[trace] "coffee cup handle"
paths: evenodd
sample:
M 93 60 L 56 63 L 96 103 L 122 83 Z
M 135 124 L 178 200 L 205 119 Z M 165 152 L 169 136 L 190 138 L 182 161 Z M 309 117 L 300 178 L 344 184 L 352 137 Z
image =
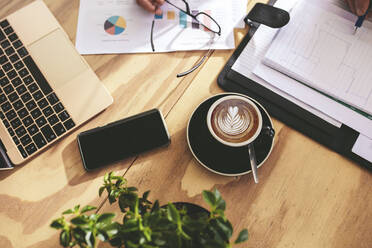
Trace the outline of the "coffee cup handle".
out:
M 269 126 L 264 126 L 261 131 L 263 134 L 271 138 L 273 138 L 275 135 L 275 131 L 272 127 L 268 125 Z

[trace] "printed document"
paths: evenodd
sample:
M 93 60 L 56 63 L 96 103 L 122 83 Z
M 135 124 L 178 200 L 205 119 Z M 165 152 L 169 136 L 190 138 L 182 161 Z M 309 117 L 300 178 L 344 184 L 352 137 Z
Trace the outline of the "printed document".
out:
M 363 144 L 367 143 L 372 144 L 372 121 L 364 116 L 322 94 L 275 70 L 263 64 L 262 61 L 272 42 L 278 30 L 261 25 L 233 65 L 232 69 L 250 79 L 290 101 L 310 112 L 314 114 L 333 125 L 339 127 L 343 123 L 361 133 L 360 137 L 364 137 Z M 295 5 L 298 0 L 278 0 L 274 6 L 282 8 L 288 11 Z M 361 149 L 362 146 L 357 145 L 353 148 L 353 152 L 366 159 L 372 162 L 371 158 L 365 155 L 365 150 Z M 343 7 L 345 6 L 344 1 L 338 0 L 328 0 L 324 2 Z
M 307 103 L 298 99 L 296 96 L 286 92 L 277 87 L 269 81 L 266 81 L 261 78 L 253 73 L 254 68 L 261 63 L 278 29 L 273 29 L 269 27 L 261 25 L 252 38 L 243 50 L 238 58 L 235 62 L 232 67 L 233 70 L 251 79 L 277 94 L 303 108 L 333 125 L 338 127 L 342 126 L 340 122 L 321 111 L 313 107 L 312 108 L 312 104 Z M 275 4 L 276 7 L 281 8 L 288 11 L 293 7 L 298 0 L 278 0 Z
M 164 52 L 186 50 L 231 49 L 235 47 L 233 28 L 242 18 L 237 17 L 244 14 L 237 10 L 245 2 L 246 7 L 246 0 L 229 0 L 238 2 L 234 4 L 226 4 L 226 1 L 216 0 L 188 0 L 190 7 L 192 13 L 205 12 L 214 18 L 221 27 L 222 32 L 221 36 L 215 35 L 193 21 L 191 17 L 180 11 L 167 3 L 161 6 L 163 14 L 158 16 L 148 12 L 138 5 L 135 0 L 80 0 L 79 16 L 76 41 L 76 48 L 82 54 L 128 53 L 135 53 L 152 52 L 151 41 L 151 27 L 154 19 L 153 40 L 155 52 Z M 171 2 L 177 6 L 184 8 L 185 4 L 180 0 L 171 0 Z
M 309 1 L 301 1 L 291 10 L 291 22 L 279 31 L 266 54 L 263 63 L 311 87 L 354 107 L 372 116 L 372 73 L 370 62 L 372 55 L 372 25 L 367 20 L 355 35 L 354 28 L 355 18 L 347 18 L 352 14 L 334 5 Z
M 261 57 L 256 58 L 261 62 L 256 62 L 250 73 L 261 82 L 262 81 L 274 88 L 277 91 L 283 93 L 288 94 L 312 109 L 304 108 L 305 109 L 331 123 L 332 123 L 328 118 L 331 118 L 348 126 L 372 139 L 372 120 L 363 115 L 323 94 L 276 70 L 262 63 L 265 55 L 275 37 L 277 30 L 264 27 L 260 27 L 252 38 L 258 41 L 253 43 L 249 42 L 246 48 L 233 66 L 233 69 L 238 71 L 244 75 L 248 75 L 244 66 L 250 61 L 252 54 L 261 54 Z M 342 0 L 330 0 L 324 2 L 333 5 L 335 8 Z M 355 16 L 348 12 L 346 12 L 348 18 L 356 18 Z M 346 13 L 340 8 L 337 7 L 337 11 L 342 10 L 342 13 Z M 326 118 L 322 115 L 329 116 Z M 251 44 L 251 47 L 247 47 Z M 298 105 L 302 107 L 299 103 Z

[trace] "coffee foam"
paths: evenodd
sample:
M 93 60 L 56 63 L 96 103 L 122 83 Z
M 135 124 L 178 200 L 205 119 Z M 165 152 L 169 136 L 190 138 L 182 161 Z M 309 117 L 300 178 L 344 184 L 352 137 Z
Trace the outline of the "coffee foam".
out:
M 215 135 L 221 139 L 226 142 L 237 143 L 241 143 L 246 141 L 252 138 L 256 134 L 259 127 L 259 117 L 256 109 L 252 105 L 245 101 L 240 99 L 228 99 L 223 101 L 216 106 L 212 112 L 211 117 L 211 126 Z

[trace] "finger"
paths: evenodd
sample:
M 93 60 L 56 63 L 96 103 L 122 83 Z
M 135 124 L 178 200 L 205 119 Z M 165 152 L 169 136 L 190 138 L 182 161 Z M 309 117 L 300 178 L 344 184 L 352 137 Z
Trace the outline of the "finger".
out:
M 369 0 L 355 0 L 355 5 L 356 13 L 359 17 L 360 16 L 364 15 L 367 11 L 369 4 Z
M 156 7 L 155 14 L 158 15 L 162 15 L 162 9 L 158 7 Z
M 354 0 L 346 0 L 346 2 L 347 2 L 349 7 L 351 11 L 352 12 L 356 14 L 356 12 L 354 4 Z
M 137 0 L 137 3 L 145 9 L 151 12 L 155 12 L 155 6 L 148 0 Z
M 163 4 L 164 4 L 164 0 L 155 0 L 155 1 L 159 7 L 160 6 Z

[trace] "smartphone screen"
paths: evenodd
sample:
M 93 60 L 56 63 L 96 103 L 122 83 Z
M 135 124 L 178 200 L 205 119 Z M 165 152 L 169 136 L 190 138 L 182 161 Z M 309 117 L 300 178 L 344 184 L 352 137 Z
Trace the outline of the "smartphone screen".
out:
M 155 109 L 109 124 L 103 127 L 100 127 L 78 134 L 78 143 L 84 166 L 87 170 L 92 170 L 103 166 L 157 147 L 163 146 L 169 144 L 170 138 L 166 128 L 164 119 L 159 110 Z

